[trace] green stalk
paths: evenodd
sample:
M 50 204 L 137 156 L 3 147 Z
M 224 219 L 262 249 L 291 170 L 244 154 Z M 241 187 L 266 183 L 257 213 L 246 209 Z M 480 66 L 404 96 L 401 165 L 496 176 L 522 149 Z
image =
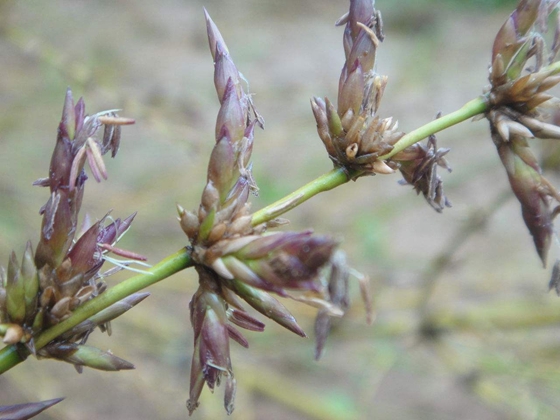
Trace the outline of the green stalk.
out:
M 312 197 L 319 193 L 333 189 L 347 182 L 358 174 L 356 173 L 349 173 L 342 168 L 336 168 L 319 177 L 281 199 L 254 213 L 252 219 L 252 225 L 255 226 L 273 219 L 298 206 Z
M 76 309 L 69 318 L 40 334 L 35 341 L 35 348 L 40 349 L 60 335 L 102 310 L 131 294 L 143 289 L 164 279 L 181 270 L 192 266 L 193 262 L 187 249 L 183 249 L 163 260 L 149 270 L 150 274 L 143 274 L 132 277 L 107 290 L 107 291 Z M 319 193 L 333 189 L 360 175 L 359 172 L 349 172 L 342 168 L 335 168 L 274 203 L 254 213 L 252 220 L 253 226 L 269 221 L 296 207 Z M 433 121 L 403 136 L 395 145 L 394 150 L 378 159 L 387 159 L 415 143 L 420 141 L 437 132 L 466 120 L 486 111 L 488 107 L 485 97 L 479 97 L 469 102 L 456 111 Z M 21 345 L 11 345 L 0 350 L 0 374 L 12 368 L 24 360 L 28 351 Z M 560 66 L 553 69 L 560 71 Z
M 431 135 L 471 118 L 488 110 L 488 105 L 486 97 L 482 96 L 470 101 L 458 110 L 434 120 L 404 135 L 394 146 L 392 151 L 384 155 L 379 157 L 379 160 L 386 160 L 410 146 L 426 138 Z
M 386 160 L 410 146 L 426 138 L 431 135 L 485 112 L 489 110 L 488 100 L 486 96 L 481 96 L 470 101 L 458 110 L 430 122 L 404 135 L 394 146 L 392 151 L 384 155 L 379 157 L 379 160 Z M 540 72 L 545 72 L 550 71 L 551 75 L 560 73 L 560 60 L 550 65 L 541 69 Z
M 148 273 L 134 276 L 110 288 L 100 295 L 77 308 L 70 317 L 40 334 L 35 340 L 35 349 L 40 349 L 65 332 L 104 309 L 126 297 L 158 282 L 180 271 L 193 265 L 189 252 L 184 248 L 169 256 L 148 270 Z M 0 375 L 25 360 L 27 350 L 21 345 L 11 345 L 0 350 Z
M 345 183 L 359 175 L 359 173 L 349 173 L 342 168 L 336 168 L 331 171 L 310 182 L 297 190 L 272 204 L 258 211 L 253 214 L 252 223 L 253 226 L 260 224 L 273 219 L 296 207 L 319 193 L 333 189 Z M 389 153 L 378 158 L 382 160 L 388 159 L 401 151 L 433 134 L 469 119 L 488 110 L 487 100 L 483 95 L 467 103 L 458 110 L 434 120 L 403 136 L 394 146 L 393 150 Z

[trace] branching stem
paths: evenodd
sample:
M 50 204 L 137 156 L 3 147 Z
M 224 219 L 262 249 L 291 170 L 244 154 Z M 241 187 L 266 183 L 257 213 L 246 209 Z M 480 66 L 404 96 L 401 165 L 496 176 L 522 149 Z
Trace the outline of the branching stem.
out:
M 319 193 L 333 189 L 349 181 L 354 174 L 348 174 L 343 168 L 336 168 L 317 178 L 281 199 L 254 213 L 252 219 L 252 225 L 255 226 L 275 218 L 298 206 Z
M 345 183 L 359 175 L 359 173 L 349 173 L 341 168 L 336 168 L 331 171 L 321 176 L 281 199 L 270 205 L 254 213 L 252 220 L 253 226 L 260 224 L 273 219 L 296 207 L 319 193 L 333 189 Z M 380 160 L 388 159 L 401 151 L 433 134 L 460 123 L 486 111 L 488 108 L 487 99 L 483 96 L 470 101 L 458 110 L 430 122 L 412 131 L 401 138 L 395 145 L 393 150 L 389 153 L 380 157 Z
M 431 135 L 464 121 L 484 112 L 488 109 L 486 97 L 482 96 L 470 101 L 458 110 L 434 120 L 404 135 L 394 146 L 393 150 L 385 155 L 378 158 L 381 160 L 388 159 L 403 150 Z
M 163 260 L 149 270 L 150 274 L 141 274 L 130 278 L 109 289 L 99 296 L 87 302 L 75 310 L 70 317 L 40 334 L 35 340 L 35 348 L 40 349 L 60 335 L 102 310 L 131 294 L 137 292 L 166 278 L 179 271 L 192 266 L 193 262 L 187 249 L 182 249 Z M 349 173 L 342 168 L 335 168 L 274 203 L 254 213 L 252 220 L 254 226 L 276 218 L 306 201 L 319 193 L 333 189 L 360 175 L 357 171 Z M 435 133 L 464 121 L 486 111 L 488 106 L 485 97 L 479 97 L 469 102 L 458 110 L 433 121 L 407 134 L 396 143 L 394 149 L 379 159 L 387 159 L 415 143 L 420 141 Z M 24 360 L 28 352 L 23 345 L 11 345 L 0 350 L 0 375 Z

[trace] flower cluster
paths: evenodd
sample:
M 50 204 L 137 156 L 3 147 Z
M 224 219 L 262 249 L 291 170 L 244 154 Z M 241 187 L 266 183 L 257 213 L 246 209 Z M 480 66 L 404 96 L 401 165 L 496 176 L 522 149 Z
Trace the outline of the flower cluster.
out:
M 558 63 L 555 58 L 560 47 L 560 28 L 556 19 L 554 20 L 555 32 L 554 41 L 548 53 L 544 35 L 548 18 L 557 7 L 558 1 L 534 0 L 522 0 L 501 28 L 494 41 L 492 52 L 492 63 L 489 77 L 491 84 L 487 92 L 489 109 L 486 115 L 491 127 L 491 134 L 501 160 L 506 170 L 511 187 L 521 205 L 522 216 L 533 238 L 536 249 L 545 266 L 553 232 L 553 220 L 560 207 L 551 208 L 552 201 L 560 202 L 560 194 L 548 180 L 543 177 L 540 165 L 529 144 L 528 139 L 535 138 L 547 138 L 560 139 L 560 129 L 557 125 L 546 122 L 549 118 L 546 108 L 557 104 L 557 99 L 546 92 L 560 82 Z
M 381 119 L 377 113 L 387 82 L 387 76 L 378 75 L 374 69 L 377 49 L 383 38 L 381 14 L 374 8 L 373 0 L 351 0 L 349 12 L 336 22 L 337 27 L 346 23 L 343 40 L 346 59 L 340 76 L 337 107 L 327 98 L 312 98 L 311 105 L 317 124 L 318 133 L 325 146 L 330 158 L 335 166 L 344 168 L 355 177 L 365 173 L 371 174 L 380 173 L 393 173 L 396 165 L 376 159 L 392 150 L 393 144 L 405 134 L 397 130 L 399 124 L 392 118 Z
M 144 259 L 139 255 L 115 248 L 115 244 L 131 225 L 135 215 L 107 223 L 107 216 L 93 224 L 86 217 L 79 233 L 78 228 L 78 216 L 83 198 L 86 176 L 83 165 L 87 162 L 95 179 L 108 178 L 102 155 L 110 151 L 114 157 L 119 148 L 121 125 L 134 123 L 133 119 L 119 118 L 114 111 L 106 111 L 90 116 L 85 114 L 85 105 L 81 98 L 75 105 L 70 90 L 67 91 L 56 143 L 49 169 L 49 177 L 37 181 L 33 184 L 50 188 L 50 200 L 39 210 L 43 217 L 40 240 L 34 253 L 30 242 L 28 242 L 20 265 L 14 251 L 10 257 L 7 272 L 0 270 L 0 332 L 5 344 L 24 344 L 28 351 L 40 357 L 56 358 L 74 364 L 79 372 L 83 365 L 105 370 L 131 369 L 131 364 L 108 353 L 85 345 L 88 336 L 98 326 L 103 330 L 110 328 L 109 322 L 145 298 L 147 293 L 132 295 L 92 317 L 39 350 L 35 350 L 34 339 L 41 331 L 68 318 L 76 308 L 104 291 L 106 287 L 100 270 L 109 251 L 137 260 Z M 97 135 L 102 125 L 104 129 L 102 135 Z
M 194 351 L 191 370 L 190 395 L 187 405 L 190 414 L 196 409 L 200 395 L 205 384 L 212 390 L 225 380 L 225 408 L 229 414 L 233 410 L 236 385 L 229 353 L 229 339 L 248 347 L 248 341 L 235 326 L 252 331 L 262 331 L 265 325 L 250 315 L 244 308 L 245 303 L 289 330 L 301 336 L 306 336 L 292 315 L 271 293 L 284 297 L 289 297 L 321 309 L 321 316 L 342 316 L 348 304 L 347 288 L 342 287 L 334 295 L 336 302 L 329 293 L 329 280 L 322 275 L 322 269 L 330 264 L 337 242 L 329 236 L 315 235 L 310 231 L 298 232 L 265 232 L 270 228 L 285 224 L 287 220 L 277 219 L 254 226 L 248 200 L 251 191 L 258 191 L 251 173 L 251 156 L 255 126 L 263 126 L 262 119 L 255 110 L 250 95 L 245 92 L 242 78 L 232 60 L 221 34 L 206 12 L 209 43 L 215 66 L 214 81 L 221 107 L 218 114 L 215 133 L 215 144 L 209 161 L 207 179 L 198 210 L 190 211 L 178 207 L 180 225 L 189 238 L 192 255 L 199 278 L 199 286 L 190 303 L 191 322 L 194 330 Z M 321 330 L 322 344 L 328 328 Z M 337 279 L 344 282 L 339 276 L 331 276 L 331 283 Z
M 387 160 L 379 159 L 392 151 L 394 146 L 405 134 L 398 130 L 398 122 L 391 117 L 383 119 L 376 115 L 388 80 L 387 76 L 380 76 L 375 71 L 375 59 L 378 46 L 384 40 L 381 15 L 375 8 L 373 0 L 351 0 L 349 12 L 336 22 L 337 26 L 345 24 L 343 42 L 346 59 L 340 76 L 337 107 L 327 98 L 312 98 L 311 105 L 317 124 L 318 133 L 335 167 L 342 167 L 353 179 L 366 174 L 392 174 L 399 168 L 404 177 L 404 184 L 411 184 L 418 193 L 422 192 L 427 201 L 438 212 L 451 205 L 443 193 L 443 183 L 437 173 L 437 165 L 450 169 L 443 158 L 449 149 L 437 149 L 435 141 L 430 140 L 427 146 L 415 144 Z
M 444 156 L 451 150 L 447 148 L 437 148 L 437 142 L 435 134 L 428 137 L 427 146 L 417 143 L 396 154 L 392 159 L 400 163 L 399 169 L 404 178 L 400 183 L 404 185 L 410 184 L 418 194 L 422 193 L 428 203 L 438 212 L 442 212 L 445 207 L 451 207 L 451 204 L 445 195 L 443 189 L 443 182 L 441 178 L 437 173 L 437 166 L 445 168 L 449 173 L 452 170 Z

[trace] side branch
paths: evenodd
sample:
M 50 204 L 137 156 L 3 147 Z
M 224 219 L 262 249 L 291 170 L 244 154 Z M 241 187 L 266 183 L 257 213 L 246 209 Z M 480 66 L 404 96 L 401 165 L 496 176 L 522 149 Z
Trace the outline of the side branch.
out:
M 252 219 L 252 225 L 255 226 L 273 219 L 296 207 L 319 193 L 333 189 L 347 182 L 356 175 L 347 173 L 343 168 L 336 168 L 319 177 L 281 199 L 254 213 Z
M 434 120 L 404 135 L 394 146 L 391 152 L 379 157 L 379 161 L 388 159 L 407 148 L 431 135 L 457 124 L 469 119 L 488 110 L 488 105 L 486 97 L 482 96 L 468 102 L 458 110 Z
M 252 220 L 252 225 L 255 226 L 273 219 L 296 207 L 319 193 L 333 189 L 347 182 L 351 179 L 355 179 L 360 173 L 354 172 L 348 173 L 344 168 L 336 168 L 331 171 L 310 182 L 292 193 L 262 209 L 254 213 Z M 488 110 L 487 100 L 483 95 L 467 103 L 460 109 L 428 123 L 405 135 L 395 144 L 392 151 L 378 158 L 380 160 L 386 160 L 410 146 L 438 132 L 469 119 Z

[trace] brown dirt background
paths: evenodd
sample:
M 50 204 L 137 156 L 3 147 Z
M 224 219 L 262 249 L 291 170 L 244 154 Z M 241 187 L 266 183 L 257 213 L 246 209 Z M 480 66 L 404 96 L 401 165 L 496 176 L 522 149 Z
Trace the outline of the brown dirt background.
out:
M 542 269 L 511 193 L 505 203 L 489 211 L 509 187 L 484 121 L 453 127 L 438 136 L 440 145 L 453 148 L 449 156 L 454 172 L 443 176 L 453 207 L 438 215 L 408 188 L 397 185 L 398 175 L 364 178 L 315 198 L 289 214 L 292 229 L 312 228 L 339 236 L 354 268 L 371 276 L 377 319 L 372 327 L 366 326 L 356 283 L 352 311 L 335 327 L 322 362 L 313 362 L 313 341 L 301 339 L 268 322 L 265 333 L 248 333 L 250 350 L 232 345 L 232 359 L 239 387 L 234 419 L 559 419 L 560 301 L 546 289 L 550 270 Z M 175 218 L 175 202 L 194 209 L 200 197 L 218 109 L 202 11 L 204 4 L 220 28 L 238 67 L 249 81 L 257 107 L 267 121 L 266 130 L 255 135 L 254 172 L 262 194 L 253 201 L 256 210 L 332 168 L 316 132 L 308 100 L 312 95 L 334 97 L 343 60 L 341 29 L 332 25 L 348 5 L 344 0 L 261 1 L 255 0 L 69 1 L 0 1 L 0 252 L 5 263 L 12 248 L 20 255 L 28 238 L 37 243 L 40 206 L 47 200 L 46 191 L 31 187 L 32 180 L 45 176 L 67 85 L 85 99 L 88 112 L 117 107 L 138 123 L 124 130 L 120 154 L 108 164 L 109 180 L 100 184 L 90 180 L 82 209 L 94 217 L 101 217 L 111 208 L 115 217 L 140 212 L 121 246 L 146 254 L 153 263 L 187 244 Z M 137 370 L 115 374 L 87 370 L 79 376 L 69 364 L 30 360 L 0 377 L 0 405 L 65 396 L 67 400 L 36 418 L 68 420 L 93 419 L 185 419 L 192 340 L 187 304 L 197 284 L 191 269 L 151 288 L 152 297 L 114 323 L 112 338 L 97 332 L 89 341 L 134 363 Z M 453 1 L 377 1 L 385 17 L 386 40 L 379 51 L 377 70 L 390 78 L 380 114 L 399 118 L 401 130 L 409 131 L 432 119 L 438 111 L 451 112 L 480 93 L 485 84 L 492 40 L 510 9 L 483 0 L 469 6 Z M 220 388 L 214 396 L 205 391 L 195 419 L 225 419 Z M 311 333 L 314 311 L 287 302 L 304 328 Z M 419 310 L 422 295 L 431 287 L 425 313 Z M 449 264 L 441 271 L 436 267 L 447 254 Z M 461 246 L 449 254 L 455 240 Z M 110 284 L 128 276 L 111 277 Z M 550 260 L 559 252 L 556 244 Z

